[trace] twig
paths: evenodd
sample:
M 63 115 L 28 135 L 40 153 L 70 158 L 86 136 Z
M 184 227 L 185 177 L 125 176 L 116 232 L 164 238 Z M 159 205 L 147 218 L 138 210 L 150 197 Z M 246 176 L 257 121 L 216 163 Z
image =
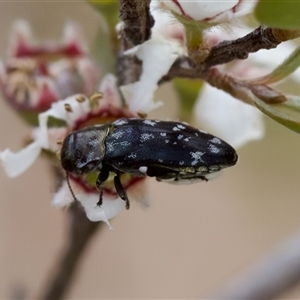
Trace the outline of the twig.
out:
M 124 51 L 149 39 L 151 34 L 151 28 L 154 24 L 154 20 L 150 13 L 149 4 L 150 6 L 150 0 L 120 0 L 120 19 L 123 23 L 124 28 L 120 31 L 121 45 L 120 56 L 117 58 L 116 67 L 116 72 L 119 86 L 128 84 L 138 80 L 142 71 L 142 63 L 136 56 L 123 55 Z
M 166 76 L 161 79 L 160 83 L 177 77 L 192 78 L 204 78 L 207 71 L 213 66 L 227 63 L 237 59 L 246 59 L 250 53 L 256 52 L 263 49 L 270 49 L 275 48 L 282 42 L 296 38 L 300 36 L 300 31 L 286 30 L 277 29 L 265 27 L 260 27 L 243 37 L 235 40 L 223 41 L 211 48 L 210 53 L 203 62 L 197 65 L 193 65 L 191 61 L 187 58 L 182 57 L 176 60 Z
M 149 10 L 150 0 L 142 0 L 144 1 L 136 0 L 120 0 L 120 20 L 123 21 L 124 27 L 122 31 L 122 36 L 123 50 L 127 50 L 133 46 L 140 44 L 150 38 L 151 32 L 151 27 L 153 26 L 154 22 Z
M 204 62 L 204 69 L 207 69 L 212 66 L 217 65 L 223 64 L 231 61 L 235 59 L 246 59 L 250 53 L 256 52 L 262 49 L 270 49 L 275 48 L 282 42 L 295 37 L 295 31 L 283 30 L 261 26 L 256 29 L 250 33 L 243 37 L 232 41 L 225 41 L 221 42 L 215 46 L 211 49 L 210 53 Z
M 46 282 L 46 287 L 41 291 L 41 296 L 36 299 L 54 300 L 53 299 L 57 300 L 62 299 L 68 291 L 74 278 L 78 264 L 83 253 L 92 237 L 104 223 L 102 222 L 92 222 L 88 220 L 84 211 L 78 202 L 74 202 L 69 209 L 68 213 L 69 219 L 69 233 L 66 235 L 68 239 L 60 259 L 58 261 L 53 274 Z
M 207 298 L 210 299 L 228 299 L 233 300 L 237 299 L 250 300 L 271 299 L 277 297 L 300 282 L 300 232 L 297 232 L 296 234 L 286 240 L 272 253 L 248 270 L 243 274 L 232 280 L 219 293 Z

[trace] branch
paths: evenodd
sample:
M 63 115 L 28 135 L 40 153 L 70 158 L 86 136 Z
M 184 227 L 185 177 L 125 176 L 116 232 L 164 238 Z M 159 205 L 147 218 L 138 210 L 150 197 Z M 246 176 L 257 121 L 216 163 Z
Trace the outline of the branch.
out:
M 69 239 L 59 261 L 57 262 L 56 269 L 52 275 L 48 280 L 44 289 L 38 299 L 56 300 L 63 299 L 74 279 L 80 259 L 90 240 L 100 227 L 100 225 L 103 226 L 104 222 L 92 222 L 88 220 L 83 209 L 78 202 L 73 202 L 68 212 L 70 227 L 70 231 L 67 236 Z
M 142 71 L 142 63 L 136 56 L 123 55 L 124 51 L 131 48 L 136 45 L 140 44 L 149 39 L 151 34 L 151 28 L 154 24 L 154 20 L 150 13 L 149 6 L 151 0 L 120 0 L 120 20 L 123 21 L 124 27 L 121 31 L 121 38 L 122 46 L 121 55 L 117 58 L 116 67 L 116 72 L 118 80 L 118 86 L 129 84 L 138 80 Z
M 229 282 L 218 294 L 207 298 L 212 299 L 240 299 L 247 300 L 254 299 L 258 300 L 263 299 L 271 299 L 280 297 L 283 293 L 300 282 L 300 232 L 297 232 L 296 234 L 285 241 L 271 254 L 263 259 L 243 274 Z
M 167 75 L 162 78 L 160 82 L 161 83 L 165 81 L 170 80 L 176 77 L 193 78 L 200 78 L 204 79 L 208 70 L 213 66 L 227 63 L 237 59 L 246 59 L 250 53 L 256 52 L 263 49 L 270 49 L 275 48 L 282 42 L 299 37 L 300 35 L 300 31 L 296 30 L 286 30 L 264 27 L 258 27 L 257 29 L 243 37 L 235 40 L 223 41 L 211 48 L 210 53 L 202 63 L 195 65 L 187 58 L 182 57 L 177 60 L 170 69 Z
M 218 44 L 211 49 L 210 53 L 204 62 L 204 68 L 206 69 L 212 66 L 226 63 L 231 61 L 235 59 L 246 59 L 250 53 L 256 52 L 262 49 L 270 49 L 275 48 L 282 42 L 299 36 L 296 31 L 285 30 L 270 28 L 261 26 L 256 29 L 250 33 L 243 37 L 232 41 L 224 41 Z
M 150 0 L 142 0 L 144 1 L 136 0 L 120 0 L 120 20 L 123 21 L 124 26 L 121 38 L 122 40 L 124 51 L 132 47 L 142 43 L 150 38 L 151 32 L 151 28 L 154 24 L 154 20 L 151 15 L 149 10 Z

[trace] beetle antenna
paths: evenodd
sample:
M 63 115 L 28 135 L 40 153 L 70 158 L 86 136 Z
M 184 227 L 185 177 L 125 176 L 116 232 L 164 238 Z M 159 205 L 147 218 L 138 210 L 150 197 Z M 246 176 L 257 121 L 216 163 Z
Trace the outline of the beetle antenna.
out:
M 74 201 L 78 201 L 78 200 L 75 195 L 71 186 L 69 178 L 69 172 L 66 172 L 66 178 L 69 189 L 74 200 Z

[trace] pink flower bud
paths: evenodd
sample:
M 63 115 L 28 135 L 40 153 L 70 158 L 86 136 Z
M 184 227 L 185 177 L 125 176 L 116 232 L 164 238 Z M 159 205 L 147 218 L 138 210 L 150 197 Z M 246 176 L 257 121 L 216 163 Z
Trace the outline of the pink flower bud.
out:
M 37 114 L 46 110 L 50 107 L 52 103 L 71 95 L 78 93 L 83 93 L 89 95 L 95 91 L 99 75 L 94 63 L 88 55 L 86 48 L 81 38 L 78 34 L 78 29 L 76 25 L 72 23 L 66 24 L 64 31 L 62 42 L 51 41 L 47 41 L 36 43 L 33 39 L 30 27 L 25 21 L 17 21 L 14 25 L 10 39 L 10 43 L 8 51 L 8 59 L 3 63 L 0 73 L 0 84 L 2 92 L 10 105 L 24 116 L 32 123 L 36 123 Z

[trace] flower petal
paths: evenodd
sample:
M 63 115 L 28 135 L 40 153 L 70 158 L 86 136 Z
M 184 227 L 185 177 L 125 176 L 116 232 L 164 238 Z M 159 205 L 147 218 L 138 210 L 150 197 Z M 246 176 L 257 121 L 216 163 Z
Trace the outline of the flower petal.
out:
M 196 122 L 203 129 L 223 139 L 234 147 L 240 147 L 250 141 L 261 139 L 264 135 L 264 125 L 261 113 L 256 108 L 235 99 L 228 94 L 222 91 L 207 85 L 202 90 L 194 111 Z
M 164 0 L 159 0 L 158 3 L 161 8 L 169 9 L 174 11 L 179 14 L 198 21 L 227 22 L 237 16 L 241 16 L 251 12 L 256 4 L 256 0 L 250 1 L 241 0 L 229 1 L 190 1 L 178 0 L 174 1 Z
M 167 73 L 174 62 L 179 55 L 183 54 L 182 49 L 179 47 L 175 48 L 173 44 L 167 42 L 161 39 L 152 39 L 127 51 L 126 54 L 136 55 L 143 63 L 143 71 L 141 75 L 140 80 L 132 84 L 120 87 L 131 111 L 137 112 L 141 111 L 147 113 L 162 105 L 162 102 L 153 102 L 153 94 L 157 88 L 158 81 Z
M 151 198 L 148 191 L 148 186 L 147 181 L 149 180 L 141 180 L 137 183 L 139 184 L 135 184 L 129 187 L 126 191 L 129 199 L 133 199 L 138 203 L 140 204 L 142 208 L 147 208 L 150 206 L 151 202 Z
M 17 177 L 30 167 L 35 161 L 41 153 L 41 146 L 39 141 L 35 141 L 18 152 L 14 153 L 7 149 L 3 151 L 0 151 L 0 161 L 5 171 L 9 177 Z
M 103 195 L 103 202 L 101 207 L 98 206 L 97 203 L 99 199 L 99 195 L 93 194 L 77 194 L 76 196 L 78 200 L 82 205 L 84 209 L 89 220 L 95 222 L 99 221 L 103 221 L 112 229 L 108 221 L 109 219 L 113 218 L 119 214 L 119 213 L 125 209 L 125 201 L 119 198 L 110 198 L 106 195 Z
M 16 57 L 21 57 L 27 54 L 33 43 L 33 38 L 32 31 L 30 25 L 27 21 L 23 20 L 19 20 L 14 22 L 10 36 L 9 47 L 8 52 L 9 56 Z
M 160 9 L 156 2 L 151 1 L 150 8 L 151 14 L 155 21 L 154 25 L 151 30 L 151 37 L 159 37 L 167 40 L 170 42 L 174 42 L 178 43 L 181 47 L 185 48 L 185 31 L 184 27 L 174 16 L 170 11 Z
M 108 105 L 112 106 L 121 107 L 122 106 L 122 102 L 117 86 L 117 81 L 115 76 L 111 74 L 107 74 L 103 79 L 100 85 L 99 90 L 99 91 L 103 93 L 103 99 L 101 99 L 102 105 Z
M 74 123 L 84 115 L 88 113 L 91 109 L 88 101 L 78 102 L 76 99 L 78 95 L 74 95 L 58 102 L 52 104 L 50 109 L 49 109 L 43 113 L 39 114 L 39 126 L 42 128 L 47 128 L 47 125 L 49 117 L 53 117 L 62 120 L 66 121 L 70 127 L 74 126 Z M 66 110 L 66 104 L 71 108 L 71 111 Z
M 119 198 L 109 196 L 105 194 L 103 196 L 103 202 L 101 208 L 96 204 L 99 200 L 99 193 L 87 193 L 83 192 L 80 186 L 75 182 L 71 180 L 72 189 L 75 195 L 76 199 L 80 202 L 84 209 L 89 220 L 94 222 L 103 221 L 112 229 L 110 225 L 108 220 L 116 216 L 125 209 L 125 201 Z M 66 180 L 59 189 L 54 195 L 52 202 L 53 206 L 59 208 L 68 207 L 74 200 Z
M 69 54 L 78 55 L 84 55 L 88 52 L 87 49 L 86 43 L 84 40 L 81 30 L 80 26 L 75 22 L 71 21 L 67 21 L 64 28 L 63 33 L 63 41 L 65 49 L 69 50 Z
M 66 181 L 65 182 L 64 180 L 62 185 L 54 195 L 52 201 L 52 205 L 57 208 L 61 208 L 68 207 L 74 200 L 72 195 L 70 192 L 68 185 Z

